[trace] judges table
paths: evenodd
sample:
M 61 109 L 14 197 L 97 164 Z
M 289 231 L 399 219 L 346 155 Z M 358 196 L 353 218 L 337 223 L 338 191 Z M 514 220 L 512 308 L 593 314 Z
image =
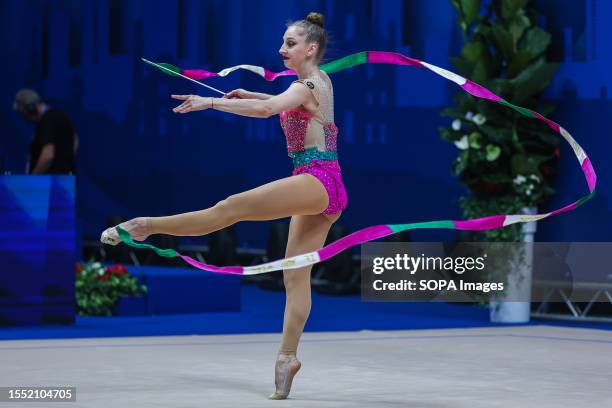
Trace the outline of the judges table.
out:
M 75 318 L 75 273 L 76 251 L 75 200 L 75 183 L 74 176 L 0 176 L 0 326 L 48 324 L 72 324 Z

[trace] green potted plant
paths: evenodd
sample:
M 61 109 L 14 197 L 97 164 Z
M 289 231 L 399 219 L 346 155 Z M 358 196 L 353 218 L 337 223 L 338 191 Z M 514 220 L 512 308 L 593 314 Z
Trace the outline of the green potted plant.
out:
M 444 109 L 442 115 L 451 118 L 450 126 L 439 129 L 440 137 L 458 147 L 458 156 L 452 165 L 452 171 L 466 187 L 467 194 L 459 199 L 464 218 L 478 218 L 496 214 L 537 213 L 537 208 L 555 193 L 551 187 L 559 154 L 559 139 L 542 122 L 526 118 L 513 110 L 474 97 L 464 92 L 458 92 L 455 98 L 456 106 Z M 538 13 L 528 6 L 531 0 L 449 0 L 455 9 L 464 44 L 459 56 L 451 58 L 453 64 L 462 75 L 484 86 L 511 103 L 534 110 L 546 116 L 553 112 L 555 106 L 541 100 L 541 94 L 553 77 L 557 64 L 547 61 L 546 53 L 551 41 L 551 35 L 538 25 Z M 492 242 L 519 242 L 525 240 L 525 225 L 516 223 L 504 228 L 474 233 L 471 239 Z M 488 276 L 487 279 L 499 278 L 507 283 L 508 270 L 496 269 L 497 276 Z M 520 253 L 512 257 L 525 258 Z
M 97 316 L 111 316 L 115 307 L 121 298 L 127 296 L 139 296 L 147 294 L 147 286 L 138 284 L 137 279 L 129 273 L 123 265 L 117 264 L 111 266 L 105 267 L 99 262 L 90 262 L 76 265 L 76 293 L 77 311 L 80 315 Z

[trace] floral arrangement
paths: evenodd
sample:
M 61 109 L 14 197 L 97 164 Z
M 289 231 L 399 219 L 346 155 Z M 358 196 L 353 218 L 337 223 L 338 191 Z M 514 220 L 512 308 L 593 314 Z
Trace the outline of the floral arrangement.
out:
M 457 147 L 459 155 L 452 165 L 452 171 L 468 189 L 469 194 L 459 199 L 465 218 L 478 218 L 499 213 L 518 214 L 541 204 L 555 192 L 550 186 L 560 152 L 558 138 L 542 123 L 522 116 L 514 111 L 483 100 L 479 100 L 461 91 L 455 98 L 458 106 L 442 110 L 442 115 L 452 118 L 450 128 L 439 128 L 440 136 Z M 557 67 L 546 60 L 546 51 L 550 44 L 551 35 L 537 25 L 538 15 L 536 10 L 525 8 L 531 0 L 449 0 L 458 13 L 457 19 L 465 43 L 460 55 L 452 58 L 453 65 L 465 76 L 491 90 L 510 102 L 549 115 L 555 107 L 540 100 L 541 93 L 549 83 Z M 474 234 L 478 240 L 515 242 L 521 240 L 521 224 L 514 224 L 504 228 Z
M 147 293 L 147 289 L 145 285 L 139 285 L 136 278 L 130 274 L 124 266 L 120 264 L 104 267 L 100 262 L 90 262 L 88 263 L 78 263 L 75 268 L 76 276 L 76 293 L 77 311 L 80 315 L 101 316 L 111 316 L 114 308 L 119 300 L 121 296 L 139 296 Z

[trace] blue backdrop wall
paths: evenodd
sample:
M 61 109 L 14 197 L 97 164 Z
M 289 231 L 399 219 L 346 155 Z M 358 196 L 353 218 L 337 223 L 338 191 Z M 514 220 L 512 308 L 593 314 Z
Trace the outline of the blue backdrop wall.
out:
M 327 55 L 328 60 L 363 50 L 394 50 L 452 70 L 448 56 L 457 54 L 462 44 L 453 9 L 447 0 L 290 1 L 139 1 L 101 0 L 79 1 L 8 0 L 0 2 L 0 35 L 6 60 L 0 67 L 2 140 L 0 158 L 4 170 L 16 174 L 24 173 L 28 145 L 34 132 L 11 108 L 15 90 L 25 86 L 36 88 L 49 103 L 66 110 L 73 119 L 81 141 L 78 159 L 77 212 L 84 237 L 97 239 L 110 215 L 163 215 L 208 207 L 226 196 L 290 174 L 291 166 L 277 118 L 255 119 L 208 111 L 182 115 L 173 114 L 170 93 L 198 93 L 210 96 L 207 90 L 151 69 L 139 60 L 141 56 L 187 68 L 220 69 L 240 63 L 263 65 L 273 70 L 284 70 L 278 51 L 287 20 L 301 18 L 314 9 L 325 14 L 334 41 Z M 449 125 L 439 114 L 460 88 L 426 71 L 407 67 L 363 66 L 333 75 L 337 123 L 340 129 L 339 152 L 349 194 L 349 206 L 340 221 L 351 230 L 379 223 L 395 223 L 461 218 L 457 200 L 464 190 L 449 171 L 456 154 L 455 147 L 439 139 L 437 127 Z M 612 38 L 612 28 L 604 23 L 612 17 L 612 2 L 605 0 L 538 0 L 533 2 L 543 15 L 542 24 L 554 34 L 550 57 L 562 64 L 545 96 L 559 106 L 551 118 L 565 126 L 588 152 L 599 176 L 598 195 L 579 210 L 539 222 L 538 241 L 609 241 L 612 237 L 611 181 L 609 164 L 612 108 L 610 95 L 612 56 L 605 39 Z M 588 189 L 572 151 L 563 144 L 556 197 L 546 210 L 566 205 L 585 194 Z M 287 88 L 291 77 L 269 83 L 246 71 L 221 79 L 209 79 L 211 85 L 226 91 L 238 87 L 275 94 Z M 237 227 L 241 245 L 264 247 L 268 223 L 243 223 Z M 415 231 L 412 237 L 419 240 L 452 240 L 452 231 Z

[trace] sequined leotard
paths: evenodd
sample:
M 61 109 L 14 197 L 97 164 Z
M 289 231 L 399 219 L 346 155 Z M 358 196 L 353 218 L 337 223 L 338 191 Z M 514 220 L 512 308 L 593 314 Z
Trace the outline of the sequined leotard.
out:
M 335 214 L 347 207 L 347 193 L 341 177 L 341 169 L 338 162 L 337 147 L 337 141 L 338 129 L 334 123 L 333 110 L 333 89 L 322 78 L 316 77 L 295 81 L 307 86 L 314 96 L 319 108 L 316 115 L 298 107 L 281 113 L 280 118 L 281 126 L 286 137 L 288 152 L 293 161 L 293 175 L 308 173 L 319 179 L 327 191 L 329 199 L 329 203 L 323 214 Z

